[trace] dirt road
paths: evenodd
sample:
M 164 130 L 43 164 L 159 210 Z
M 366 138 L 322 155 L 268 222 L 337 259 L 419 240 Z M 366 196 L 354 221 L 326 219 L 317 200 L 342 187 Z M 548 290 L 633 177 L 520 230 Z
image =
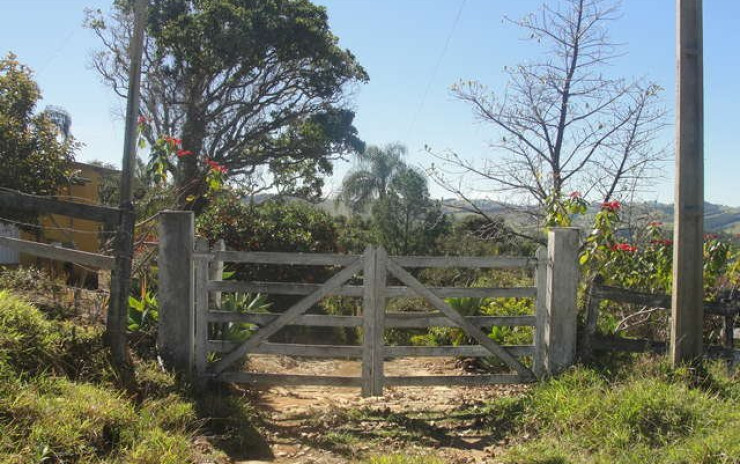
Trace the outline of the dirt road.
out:
M 241 461 L 249 462 L 337 464 L 363 461 L 377 455 L 401 453 L 407 455 L 434 456 L 446 463 L 480 463 L 495 462 L 495 457 L 505 443 L 506 420 L 488 410 L 485 403 L 493 398 L 521 394 L 527 386 L 508 386 L 462 387 L 419 387 L 387 388 L 383 398 L 361 398 L 357 388 L 317 387 L 276 387 L 250 392 L 263 419 L 265 438 L 271 449 L 272 459 L 265 461 Z M 284 373 L 359 376 L 360 364 L 354 361 L 320 360 L 298 362 L 287 357 L 265 356 L 250 360 L 250 368 L 255 371 Z M 386 375 L 459 375 L 464 373 L 457 360 L 444 358 L 415 358 L 389 361 L 385 366 Z

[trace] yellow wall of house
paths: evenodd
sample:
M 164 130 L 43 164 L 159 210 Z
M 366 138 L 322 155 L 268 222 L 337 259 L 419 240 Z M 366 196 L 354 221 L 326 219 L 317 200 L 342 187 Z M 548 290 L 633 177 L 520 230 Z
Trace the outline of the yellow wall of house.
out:
M 65 247 L 88 252 L 99 252 L 102 244 L 100 235 L 103 225 L 97 222 L 58 215 L 45 215 L 40 218 L 40 228 L 33 232 L 21 232 L 21 238 L 48 243 L 58 243 Z M 83 179 L 83 183 L 65 186 L 59 193 L 59 198 L 84 203 L 99 204 L 99 190 L 103 182 L 104 175 L 113 172 L 82 163 L 75 163 L 72 168 L 79 171 L 79 177 Z M 38 265 L 49 261 L 22 254 L 20 260 L 22 264 L 33 264 Z M 62 269 L 61 263 L 55 263 L 54 268 Z

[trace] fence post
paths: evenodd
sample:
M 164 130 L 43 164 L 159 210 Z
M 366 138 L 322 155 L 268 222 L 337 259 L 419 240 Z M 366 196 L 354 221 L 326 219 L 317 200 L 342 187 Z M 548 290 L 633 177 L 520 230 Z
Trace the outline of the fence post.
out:
M 194 296 L 193 263 L 192 256 L 194 245 L 194 220 L 192 212 L 178 211 L 165 211 L 160 214 L 160 239 L 158 260 L 159 278 L 159 325 L 157 339 L 160 354 L 165 366 L 187 375 L 192 374 L 193 364 L 194 324 Z
M 537 264 L 534 277 L 537 293 L 535 304 L 535 310 L 536 324 L 534 336 L 535 353 L 533 360 L 533 372 L 538 378 L 543 377 L 546 373 L 545 365 L 547 357 L 547 346 L 546 342 L 547 336 L 547 302 L 548 264 L 548 252 L 547 247 L 538 247 L 536 254 Z
M 577 340 L 577 290 L 579 278 L 578 261 L 579 230 L 575 228 L 551 228 L 548 234 L 548 255 L 547 260 L 548 266 L 546 296 L 545 300 L 546 310 L 543 327 L 544 337 L 542 349 L 544 353 L 544 374 L 549 375 L 554 375 L 575 363 Z

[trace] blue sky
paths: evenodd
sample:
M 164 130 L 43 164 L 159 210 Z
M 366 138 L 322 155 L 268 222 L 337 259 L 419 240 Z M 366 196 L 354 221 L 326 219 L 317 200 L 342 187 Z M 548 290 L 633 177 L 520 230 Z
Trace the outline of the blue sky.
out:
M 516 18 L 536 9 L 543 1 L 539 0 L 316 0 L 328 9 L 332 29 L 339 38 L 341 45 L 352 50 L 371 76 L 370 83 L 355 89 L 353 105 L 360 134 L 368 143 L 381 144 L 397 141 L 408 145 L 411 163 L 426 167 L 433 161 L 422 151 L 425 144 L 437 150 L 454 150 L 465 157 L 494 157 L 486 142 L 494 137 L 491 128 L 477 124 L 467 106 L 451 98 L 449 87 L 460 79 L 481 81 L 494 90 L 505 87 L 503 67 L 537 57 L 539 50 L 521 39 L 521 32 L 501 20 L 505 16 Z M 81 27 L 85 7 L 108 9 L 111 2 L 98 0 L 3 0 L 0 21 L 0 53 L 13 52 L 34 70 L 45 98 L 40 107 L 51 104 L 65 107 L 73 116 L 73 134 L 86 145 L 77 158 L 84 160 L 99 159 L 119 164 L 122 151 L 122 112 L 125 105 L 102 85 L 90 65 L 90 55 L 97 46 L 94 35 Z M 737 113 L 740 97 L 735 81 L 740 74 L 740 29 L 735 25 L 740 13 L 740 2 L 733 0 L 705 0 L 705 27 L 706 197 L 711 202 L 740 206 L 736 187 L 740 161 L 737 144 L 730 138 L 740 129 Z M 614 63 L 608 71 L 612 76 L 645 77 L 664 87 L 663 97 L 672 124 L 675 87 L 675 2 L 671 0 L 623 0 L 623 16 L 611 26 L 613 39 L 626 44 L 627 56 Z M 656 181 L 653 191 L 642 196 L 647 200 L 672 201 L 673 162 L 665 164 L 665 177 Z M 663 142 L 672 143 L 673 126 L 663 133 Z M 348 165 L 337 166 L 336 186 Z M 435 196 L 444 192 L 434 189 Z

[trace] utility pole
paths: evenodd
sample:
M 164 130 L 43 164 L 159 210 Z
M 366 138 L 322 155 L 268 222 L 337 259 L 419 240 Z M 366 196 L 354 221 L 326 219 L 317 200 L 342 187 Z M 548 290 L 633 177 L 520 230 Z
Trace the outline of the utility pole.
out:
M 677 0 L 677 82 L 676 177 L 675 194 L 672 312 L 670 353 L 674 366 L 698 360 L 702 354 L 703 314 L 703 218 L 704 192 L 703 145 L 703 35 L 702 0 Z
M 115 264 L 111 278 L 111 292 L 106 327 L 106 338 L 111 350 L 113 365 L 119 372 L 124 383 L 130 383 L 133 379 L 126 341 L 128 299 L 130 291 L 133 251 L 134 220 L 133 193 L 132 187 L 137 145 L 137 121 L 139 114 L 141 65 L 144 37 L 144 29 L 148 4 L 148 0 L 136 0 L 134 7 L 134 29 L 129 49 L 130 61 L 123 158 L 122 163 L 122 174 L 120 184 L 120 206 L 121 211 L 115 241 Z

